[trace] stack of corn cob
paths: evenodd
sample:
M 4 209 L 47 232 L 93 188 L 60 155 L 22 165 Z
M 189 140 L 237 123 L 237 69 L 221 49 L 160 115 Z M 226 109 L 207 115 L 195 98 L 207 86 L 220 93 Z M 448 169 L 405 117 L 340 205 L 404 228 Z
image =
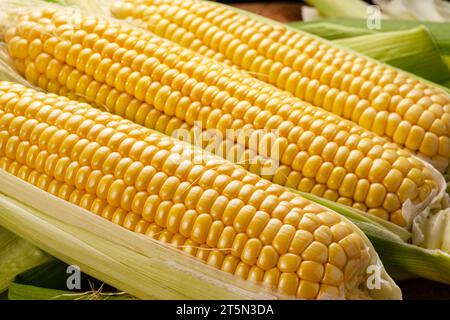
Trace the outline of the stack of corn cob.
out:
M 218 5 L 196 1 L 162 1 L 120 1 L 111 8 L 113 14 L 139 24 L 180 45 L 119 21 L 55 7 L 45 7 L 12 13 L 3 37 L 15 67 L 28 81 L 46 91 L 60 95 L 40 93 L 16 84 L 2 82 L 0 86 L 0 168 L 39 188 L 133 231 L 170 244 L 214 267 L 293 297 L 304 298 L 398 297 L 394 285 L 385 285 L 376 293 L 365 287 L 366 269 L 376 258 L 367 239 L 349 222 L 330 210 L 314 204 L 283 186 L 345 204 L 418 233 L 427 231 L 412 229 L 419 214 L 448 207 L 444 179 L 438 171 L 447 167 L 450 154 L 450 98 L 443 91 L 398 71 L 337 49 L 306 35 L 300 35 L 281 26 L 256 21 Z M 187 131 L 188 142 L 195 142 L 195 131 L 216 130 L 224 139 L 212 151 L 241 165 L 237 165 L 150 130 L 176 136 Z M 245 132 L 229 138 L 227 128 Z M 209 148 L 212 142 L 206 141 L 199 146 Z
M 5 39 L 17 70 L 29 81 L 45 90 L 74 98 L 79 96 L 84 100 L 135 122 L 169 135 L 184 129 L 193 132 L 197 123 L 201 130 L 216 129 L 226 137 L 226 129 L 265 130 L 260 140 L 252 144 L 252 136 L 236 146 L 241 152 L 231 149 L 232 160 L 242 163 L 245 168 L 257 174 L 263 173 L 264 166 L 273 159 L 280 163 L 273 173 L 264 177 L 277 183 L 351 206 L 406 227 L 410 227 L 415 214 L 443 195 L 444 189 L 443 182 L 433 169 L 380 137 L 332 114 L 317 108 L 244 74 L 142 30 L 117 22 L 93 16 L 89 17 L 47 9 L 42 12 L 21 16 L 17 26 L 6 30 Z M 262 146 L 271 139 L 275 139 L 274 155 Z M 252 191 L 244 189 L 245 197 L 250 197 Z M 258 159 L 251 159 L 251 150 L 257 154 Z M 271 130 L 276 130 L 277 137 L 273 138 Z M 242 155 L 237 159 L 233 159 L 234 154 Z M 224 138 L 224 145 L 230 140 Z

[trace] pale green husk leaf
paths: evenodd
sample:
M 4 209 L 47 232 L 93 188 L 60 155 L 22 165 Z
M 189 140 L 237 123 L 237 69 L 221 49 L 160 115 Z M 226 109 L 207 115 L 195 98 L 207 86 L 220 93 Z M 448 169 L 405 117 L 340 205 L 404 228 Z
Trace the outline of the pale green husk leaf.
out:
M 11 281 L 17 274 L 41 264 L 51 259 L 52 258 L 30 243 L 22 239 L 0 226 L 0 293 L 7 289 Z
M 450 79 L 450 72 L 447 66 L 441 58 L 440 53 L 433 40 L 428 30 L 423 25 L 412 29 L 361 36 L 338 40 L 334 41 L 339 44 L 365 54 L 377 60 L 384 62 L 401 69 L 410 72 L 434 82 L 439 83 L 444 83 Z

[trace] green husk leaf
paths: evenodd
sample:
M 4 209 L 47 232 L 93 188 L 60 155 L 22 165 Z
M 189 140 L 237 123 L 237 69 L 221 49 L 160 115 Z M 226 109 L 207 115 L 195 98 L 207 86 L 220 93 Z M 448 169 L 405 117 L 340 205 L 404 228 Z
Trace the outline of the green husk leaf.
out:
M 367 10 L 368 4 L 363 1 L 359 0 L 341 0 L 337 1 L 333 0 L 307 0 L 306 2 L 310 5 L 316 7 L 323 16 L 330 17 L 338 17 L 365 18 L 367 15 Z
M 0 292 L 6 291 L 12 279 L 18 274 L 24 271 L 46 262 L 52 258 L 30 243 L 20 238 L 12 233 L 1 227 L 0 228 Z
M 10 286 L 8 293 L 8 300 L 75 300 L 74 296 L 70 295 L 73 292 L 67 291 L 37 287 L 30 285 L 26 285 L 13 282 Z
M 365 54 L 373 58 L 437 83 L 444 83 L 450 79 L 450 72 L 447 66 L 441 58 L 439 50 L 435 44 L 430 33 L 423 25 L 412 29 L 399 31 L 379 33 L 377 34 L 353 37 L 352 38 L 336 40 L 335 42 L 339 44 Z
M 128 300 L 134 298 L 122 292 L 103 292 L 103 284 L 97 288 L 93 286 L 90 280 L 85 274 L 80 274 L 84 282 L 89 282 L 91 288 L 87 290 L 68 291 L 66 282 L 68 275 L 66 272 L 68 266 L 59 260 L 54 260 L 31 269 L 18 275 L 10 286 L 8 293 L 8 300 L 107 300 Z
M 450 255 L 440 250 L 425 249 L 417 246 L 405 243 L 394 242 L 381 236 L 374 234 L 372 235 L 366 232 L 369 238 L 375 247 L 388 271 L 393 276 L 400 272 L 401 276 L 394 279 L 399 280 L 408 276 L 412 276 L 420 277 L 447 284 L 450 284 Z
M 425 26 L 432 35 L 434 40 L 438 46 L 442 55 L 450 55 L 450 23 L 437 22 L 421 21 L 399 20 L 382 19 L 380 27 L 377 31 L 383 32 L 390 31 L 396 31 L 405 30 L 421 26 Z M 367 31 L 367 19 L 341 18 L 328 18 L 321 21 L 322 22 L 330 23 L 353 28 L 366 29 Z M 296 28 L 300 28 L 304 25 L 310 24 L 314 22 L 306 22 L 298 21 L 289 23 L 290 26 Z
M 69 291 L 67 291 L 38 287 L 16 283 L 12 283 L 8 291 L 8 300 L 134 300 L 136 299 L 126 294 L 114 294 L 91 291 L 76 293 Z
M 47 2 L 54 3 L 62 5 L 66 4 L 65 3 L 65 1 L 63 0 L 44 0 Z
M 441 56 L 443 60 L 450 69 L 450 53 L 449 55 L 445 55 L 445 54 Z M 445 85 L 448 87 L 450 83 L 450 81 L 447 81 L 447 83 Z
M 297 28 L 304 31 L 318 36 L 330 40 L 334 40 L 347 38 L 365 35 L 371 34 L 375 34 L 377 32 L 372 30 L 352 27 L 344 26 L 336 24 L 325 22 L 320 21 L 313 23 L 300 23 L 296 24 Z
M 55 259 L 53 260 L 23 272 L 15 277 L 14 282 L 20 284 L 33 286 L 38 287 L 49 288 L 63 291 L 67 290 L 67 280 L 69 275 L 67 272 L 67 265 L 61 261 Z M 83 281 L 83 282 L 87 280 L 88 276 L 83 273 L 80 273 L 80 282 Z

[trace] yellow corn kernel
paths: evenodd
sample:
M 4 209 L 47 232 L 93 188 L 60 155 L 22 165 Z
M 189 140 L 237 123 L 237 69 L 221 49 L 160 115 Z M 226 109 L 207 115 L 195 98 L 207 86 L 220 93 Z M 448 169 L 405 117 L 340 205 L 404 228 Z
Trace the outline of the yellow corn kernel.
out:
M 297 297 L 304 299 L 314 299 L 317 295 L 319 291 L 320 286 L 318 283 L 305 280 L 301 280 L 299 284 L 299 287 L 297 293 Z
M 303 261 L 300 266 L 298 270 L 298 273 L 301 278 L 308 281 L 316 283 L 320 282 L 323 276 L 324 272 L 324 266 L 320 263 L 312 261 Z

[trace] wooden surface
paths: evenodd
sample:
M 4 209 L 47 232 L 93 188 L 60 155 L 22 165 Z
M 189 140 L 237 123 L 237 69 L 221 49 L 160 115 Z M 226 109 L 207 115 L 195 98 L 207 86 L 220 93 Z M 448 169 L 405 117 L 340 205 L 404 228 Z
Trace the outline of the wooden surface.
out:
M 281 2 L 271 2 L 257 3 L 259 2 L 232 4 L 239 8 L 244 9 L 281 22 L 288 22 L 301 20 L 301 2 Z M 403 293 L 404 299 L 443 299 L 450 300 L 450 285 L 446 285 L 423 279 L 413 279 L 409 280 L 399 281 L 398 284 L 401 288 Z
M 235 6 L 242 9 L 246 10 L 251 11 L 260 15 L 268 17 L 281 22 L 288 22 L 301 20 L 301 6 L 302 6 L 300 2 L 267 2 L 263 4 L 255 2 L 257 3 L 252 3 L 232 4 Z

